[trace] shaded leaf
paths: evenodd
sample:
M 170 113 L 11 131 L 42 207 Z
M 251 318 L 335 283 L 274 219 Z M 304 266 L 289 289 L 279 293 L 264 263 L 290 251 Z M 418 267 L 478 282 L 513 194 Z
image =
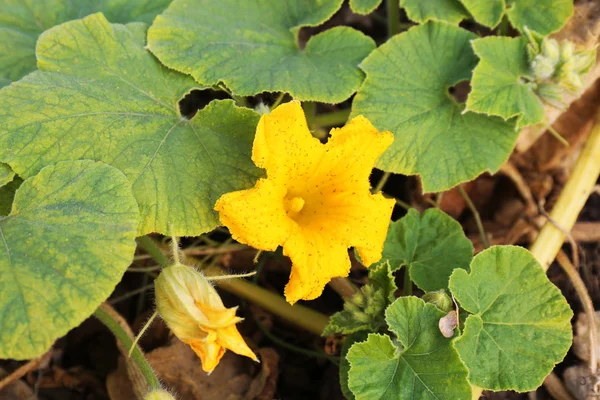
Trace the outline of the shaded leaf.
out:
M 518 116 L 518 124 L 519 128 L 542 122 L 545 116 L 543 104 L 533 90 L 533 86 L 529 83 L 531 74 L 526 46 L 528 42 L 523 38 L 493 37 L 477 39 L 472 42 L 475 53 L 480 57 L 480 61 L 473 72 L 472 89 L 467 101 L 467 109 L 476 112 L 499 116 L 506 119 Z
M 183 236 L 199 235 L 218 226 L 218 216 L 212 209 L 215 202 L 223 193 L 252 187 L 259 173 L 249 157 L 259 115 L 249 109 L 236 108 L 232 101 L 214 101 L 189 120 L 180 116 L 178 108 L 179 99 L 197 86 L 191 78 L 165 68 L 144 48 L 145 25 L 140 24 L 112 25 L 99 13 L 80 20 L 72 21 L 51 29 L 42 35 L 38 43 L 39 70 L 0 92 L 0 159 L 10 164 L 16 173 L 25 178 L 32 176 L 44 166 L 58 161 L 90 158 L 103 161 L 122 170 L 132 183 L 134 194 L 139 204 L 141 218 L 138 234 L 153 232 Z
M 61 162 L 45 168 L 37 175 L 25 181 L 17 191 L 11 213 L 6 217 L 0 217 L 0 313 L 0 358 L 25 359 L 36 357 L 48 349 L 54 341 L 82 322 L 108 297 L 133 259 L 138 212 L 129 181 L 120 171 L 105 164 L 91 161 Z
M 124 23 L 137 21 L 149 23 L 169 4 L 170 0 L 78 0 L 74 1 L 56 0 L 1 0 L 0 5 L 0 87 L 17 80 L 36 69 L 35 47 L 38 36 L 46 30 L 56 25 L 97 12 L 103 12 L 111 22 Z
M 348 385 L 349 376 L 350 364 L 347 357 L 347 354 L 352 345 L 358 342 L 364 342 L 368 336 L 368 332 L 364 331 L 361 331 L 350 335 L 346 337 L 343 343 L 340 355 L 339 375 L 340 379 L 340 385 L 342 392 L 344 396 L 347 400 L 355 400 L 355 397 Z
M 493 28 L 497 26 L 501 21 L 505 11 L 505 0 L 488 0 L 484 1 L 478 0 L 460 0 L 460 1 L 477 22 L 488 27 Z
M 9 165 L 2 163 L 0 163 L 0 188 L 8 183 L 12 181 L 15 175 Z
M 426 210 L 423 214 L 411 208 L 403 218 L 390 224 L 381 260 L 389 260 L 392 271 L 398 270 L 403 266 L 409 267 L 411 280 L 425 292 L 448 288 L 448 280 L 454 269 L 461 268 L 468 270 L 473 253 L 473 247 L 470 240 L 466 237 L 460 224 L 448 215 L 436 208 Z
M 341 6 L 343 0 L 267 0 L 259 2 L 241 2 L 237 0 L 214 0 L 200 1 L 175 0 L 167 10 L 157 18 L 148 33 L 148 44 L 150 49 L 166 66 L 191 75 L 198 81 L 206 85 L 214 85 L 221 81 L 237 95 L 245 96 L 267 91 L 282 91 L 290 93 L 295 99 L 337 103 L 354 94 L 365 76 L 356 66 L 376 47 L 372 39 L 349 27 L 336 27 L 314 36 L 309 40 L 304 49 L 299 45 L 298 32 L 301 27 L 319 25 L 332 16 Z
M 347 357 L 350 364 L 349 379 L 349 387 L 357 399 L 378 399 L 401 400 L 407 399 L 471 400 L 471 388 L 466 379 L 466 371 L 451 344 L 451 340 L 443 337 L 438 328 L 438 322 L 445 314 L 432 305 L 424 303 L 421 299 L 412 296 L 397 299 L 386 311 L 386 320 L 391 331 L 395 334 L 402 347 L 397 347 L 388 335 L 369 334 L 367 341 L 354 344 L 349 351 Z
M 382 0 L 350 0 L 350 7 L 352 11 L 356 13 L 365 15 L 369 14 L 373 11 L 380 5 Z
M 541 266 L 528 250 L 514 246 L 495 246 L 480 253 L 473 260 L 470 274 L 458 268 L 450 277 L 450 289 L 462 308 L 472 314 L 466 320 L 462 336 L 455 341 L 455 347 L 469 371 L 469 382 L 484 389 L 495 390 L 515 390 L 521 392 L 533 390 L 540 386 L 545 378 L 564 357 L 571 345 L 572 335 L 570 320 L 574 314 L 559 289 L 550 282 Z
M 406 13 L 409 19 L 418 23 L 423 23 L 430 20 L 443 21 L 453 24 L 457 24 L 464 18 L 468 17 L 469 15 L 458 0 L 429 0 L 425 1 L 421 0 L 400 0 L 400 6 L 405 8 Z
M 395 299 L 395 294 L 397 287 L 389 263 L 384 262 L 369 268 L 369 279 L 367 284 L 360 289 L 360 291 L 350 298 L 345 300 L 344 310 L 336 313 L 332 315 L 327 326 L 323 332 L 323 336 L 325 336 L 337 333 L 344 334 L 350 334 L 361 331 L 377 332 L 385 323 L 383 316 L 384 311 Z
M 469 79 L 477 60 L 469 42 L 477 36 L 467 31 L 444 23 L 429 22 L 394 37 L 374 51 L 360 66 L 368 74 L 353 103 L 352 116 L 364 114 L 379 130 L 389 130 L 395 134 L 395 141 L 377 163 L 378 168 L 391 172 L 421 176 L 424 191 L 429 192 L 446 190 L 462 182 L 471 180 L 485 171 L 495 172 L 508 157 L 514 145 L 517 135 L 514 125 L 499 118 L 468 112 L 463 114 L 464 106 L 455 102 L 448 90 L 459 82 Z

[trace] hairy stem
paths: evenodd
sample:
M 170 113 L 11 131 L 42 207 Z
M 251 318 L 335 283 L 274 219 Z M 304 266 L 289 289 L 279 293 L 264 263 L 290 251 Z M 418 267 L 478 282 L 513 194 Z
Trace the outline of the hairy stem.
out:
M 400 12 L 399 4 L 399 0 L 386 0 L 387 17 L 388 33 L 388 37 L 390 38 L 395 35 L 401 31 L 399 10 Z
M 336 111 L 329 113 L 316 115 L 313 119 L 312 123 L 316 126 L 324 128 L 325 127 L 330 127 L 345 124 L 349 117 L 351 110 L 349 109 L 344 109 Z
M 110 305 L 103 302 L 94 313 L 94 316 L 108 328 L 115 336 L 120 344 L 120 349 L 124 356 L 133 345 L 133 341 L 131 332 L 127 332 L 121 325 L 125 321 L 118 321 L 123 319 Z M 147 387 L 145 393 L 138 393 L 138 396 L 143 397 L 147 392 L 161 388 L 159 381 L 154 372 L 151 366 L 145 358 L 138 345 L 135 345 L 130 357 L 145 380 Z M 136 392 L 143 391 L 135 384 Z M 128 361 L 128 373 L 130 370 L 130 365 Z M 134 379 L 130 372 L 130 378 Z
M 377 183 L 377 184 L 372 191 L 373 193 L 377 193 L 381 191 L 385 185 L 391 175 L 391 173 L 389 172 L 384 172 L 383 176 L 380 179 Z

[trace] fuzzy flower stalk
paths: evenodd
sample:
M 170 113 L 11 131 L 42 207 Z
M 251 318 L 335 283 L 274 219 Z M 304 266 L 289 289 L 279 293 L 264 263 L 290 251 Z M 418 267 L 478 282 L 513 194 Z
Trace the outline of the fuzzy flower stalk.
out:
M 216 203 L 215 208 L 219 213 L 221 222 L 228 227 L 234 239 L 261 250 L 273 251 L 282 245 L 284 254 L 290 257 L 292 266 L 289 282 L 285 288 L 285 299 L 292 304 L 301 299 L 309 300 L 320 296 L 326 284 L 334 277 L 346 277 L 350 271 L 349 247 L 355 247 L 365 265 L 371 265 L 381 258 L 383 246 L 395 201 L 370 192 L 369 176 L 377 159 L 392 143 L 393 135 L 388 131 L 380 132 L 364 117 L 358 116 L 342 128 L 331 130 L 331 137 L 325 145 L 311 135 L 300 102 L 292 101 L 278 107 L 260 119 L 253 145 L 252 159 L 257 166 L 266 170 L 266 178 L 259 179 L 254 188 L 225 194 Z
M 155 281 L 155 286 L 157 311 L 174 334 L 182 341 L 190 346 L 201 360 L 203 370 L 209 373 L 213 371 L 226 351 L 229 350 L 257 361 L 256 355 L 251 351 L 238 331 L 235 325 L 243 319 L 236 316 L 237 307 L 231 308 L 226 308 L 216 290 L 206 278 L 198 271 L 191 267 L 180 264 L 175 264 L 164 269 Z

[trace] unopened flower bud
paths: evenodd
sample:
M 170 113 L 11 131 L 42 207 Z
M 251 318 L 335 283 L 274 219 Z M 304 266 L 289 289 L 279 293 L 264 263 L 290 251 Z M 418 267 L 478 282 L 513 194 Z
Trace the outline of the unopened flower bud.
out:
M 441 290 L 428 292 L 429 293 L 424 294 L 422 298 L 426 303 L 430 303 L 443 312 L 448 313 L 453 307 L 453 301 L 446 293 L 442 288 Z
M 210 372 L 215 368 L 227 349 L 257 361 L 257 357 L 246 344 L 237 330 L 236 325 L 242 319 L 236 316 L 236 308 L 226 308 L 215 289 L 201 273 L 190 267 L 180 264 L 170 266 L 163 270 L 155 281 L 156 301 L 158 312 L 175 335 L 194 350 L 201 360 L 204 371 Z

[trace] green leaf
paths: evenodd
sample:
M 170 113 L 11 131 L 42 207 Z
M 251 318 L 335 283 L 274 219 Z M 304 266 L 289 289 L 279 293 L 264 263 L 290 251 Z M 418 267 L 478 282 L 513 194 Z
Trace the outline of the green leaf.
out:
M 70 20 L 77 19 L 96 12 L 103 12 L 111 22 L 123 23 L 136 21 L 149 23 L 169 4 L 170 0 L 78 0 L 74 1 L 56 0 L 1 0 L 0 5 L 0 87 L 17 80 L 36 69 L 35 45 L 39 35 L 47 29 Z
M 548 35 L 562 28 L 574 12 L 573 0 L 506 0 L 509 7 L 506 12 L 511 24 L 521 32 L 526 27 L 542 35 Z
M 0 163 L 0 188 L 8 183 L 12 181 L 15 175 L 9 165 L 2 163 Z
M 458 0 L 429 0 L 425 1 L 421 0 L 400 0 L 400 6 L 405 8 L 406 13 L 409 19 L 418 23 L 423 23 L 430 20 L 443 21 L 453 24 L 457 24 L 464 18 L 468 17 L 469 15 Z
M 467 318 L 463 334 L 455 343 L 455 347 L 469 371 L 469 382 L 484 389 L 498 391 L 503 390 L 530 391 L 540 386 L 544 379 L 564 357 L 571 345 L 572 335 L 570 320 L 574 314 L 558 288 L 551 283 L 540 265 L 530 252 L 517 246 L 495 246 L 480 253 L 473 260 L 470 274 L 458 268 L 450 277 L 450 289 L 462 308 L 472 314 Z
M 395 294 L 397 287 L 389 263 L 384 262 L 369 268 L 369 279 L 367 284 L 361 288 L 361 290 L 349 299 L 345 300 L 344 310 L 336 313 L 332 315 L 328 324 L 323 332 L 323 336 L 339 333 L 342 334 L 350 334 L 361 331 L 377 332 L 384 324 L 383 313 L 387 306 L 395 300 Z
M 365 115 L 377 128 L 391 131 L 395 136 L 394 142 L 378 161 L 377 167 L 383 170 L 408 175 L 420 174 L 425 193 L 446 190 L 462 182 L 469 181 L 485 171 L 496 172 L 509 156 L 517 136 L 514 124 L 498 118 L 469 112 L 463 114 L 464 106 L 456 102 L 449 93 L 450 87 L 468 78 L 477 61 L 469 42 L 477 36 L 467 31 L 444 23 L 430 22 L 412 28 L 404 33 L 397 35 L 374 51 L 361 65 L 367 76 L 353 103 L 352 116 Z
M 350 0 L 350 7 L 354 13 L 366 15 L 372 12 L 380 5 L 382 0 Z
M 12 181 L 5 185 L 0 187 L 0 217 L 8 215 L 10 213 L 14 197 L 16 191 L 20 186 L 23 181 L 20 177 L 15 177 Z
M 459 0 L 463 5 L 475 19 L 479 23 L 488 27 L 493 28 L 497 26 L 501 21 L 505 11 L 505 0 L 487 0 L 483 1 L 479 0 Z
M 524 38 L 492 37 L 474 40 L 472 44 L 475 52 L 480 58 L 480 62 L 473 71 L 472 90 L 467 101 L 467 109 L 476 112 L 499 116 L 506 119 L 518 116 L 518 124 L 520 128 L 541 122 L 545 119 L 543 104 L 534 91 L 532 85 L 526 82 L 531 80 L 531 71 L 528 59 L 527 48 L 527 42 Z
M 54 341 L 82 322 L 108 297 L 133 259 L 138 212 L 129 181 L 121 172 L 105 164 L 91 161 L 61 162 L 45 168 L 36 176 L 26 180 L 17 191 L 11 215 L 0 218 L 0 313 L 0 358 L 25 359 L 36 357 L 48 349 Z
M 340 384 L 341 390 L 344 396 L 348 400 L 356 400 L 354 395 L 348 386 L 350 364 L 347 358 L 347 354 L 349 350 L 354 343 L 366 341 L 369 333 L 365 331 L 361 331 L 350 335 L 346 337 L 344 341 L 341 349 L 339 370 Z
M 349 27 L 337 27 L 311 37 L 303 50 L 299 46 L 297 37 L 301 27 L 318 25 L 324 22 L 340 8 L 343 0 L 267 0 L 259 2 L 251 2 L 235 0 L 207 0 L 202 2 L 202 6 L 194 6 L 187 0 L 175 0 L 167 10 L 157 18 L 148 33 L 148 47 L 166 66 L 191 75 L 198 81 L 206 85 L 214 85 L 222 81 L 233 93 L 243 96 L 252 95 L 265 91 L 283 91 L 289 93 L 298 100 L 311 100 L 338 104 L 353 94 L 364 79 L 364 75 L 357 66 L 376 46 L 372 39 Z
M 260 173 L 250 159 L 253 138 L 259 117 L 253 110 L 235 107 L 231 100 L 213 102 L 189 120 L 179 116 L 178 100 L 197 86 L 191 78 L 165 68 L 144 48 L 145 27 L 141 24 L 112 25 L 99 13 L 80 20 L 72 21 L 51 29 L 42 35 L 38 43 L 39 70 L 0 92 L 0 160 L 9 163 L 15 172 L 25 178 L 32 176 L 44 166 L 58 161 L 90 158 L 105 162 L 123 171 L 130 180 L 139 205 L 141 218 L 138 235 L 153 232 L 183 236 L 194 236 L 213 229 L 220 224 L 213 204 L 223 193 L 251 187 Z
M 444 338 L 438 328 L 439 319 L 445 315 L 431 304 L 426 304 L 420 299 L 411 296 L 397 299 L 386 311 L 386 321 L 402 346 L 396 346 L 389 336 L 376 334 L 369 334 L 367 341 L 354 344 L 350 349 L 347 357 L 350 364 L 349 379 L 349 387 L 357 399 L 381 399 L 398 400 L 411 399 L 452 400 L 471 399 L 471 388 L 466 379 L 467 373 L 456 352 L 452 347 L 450 339 Z
M 448 280 L 454 269 L 461 268 L 468 270 L 473 253 L 473 247 L 470 241 L 465 235 L 460 224 L 448 215 L 436 208 L 426 210 L 422 215 L 414 209 L 410 209 L 405 217 L 390 224 L 381 260 L 389 260 L 392 272 L 408 265 L 411 279 L 418 287 L 425 291 L 444 289 L 448 288 Z

